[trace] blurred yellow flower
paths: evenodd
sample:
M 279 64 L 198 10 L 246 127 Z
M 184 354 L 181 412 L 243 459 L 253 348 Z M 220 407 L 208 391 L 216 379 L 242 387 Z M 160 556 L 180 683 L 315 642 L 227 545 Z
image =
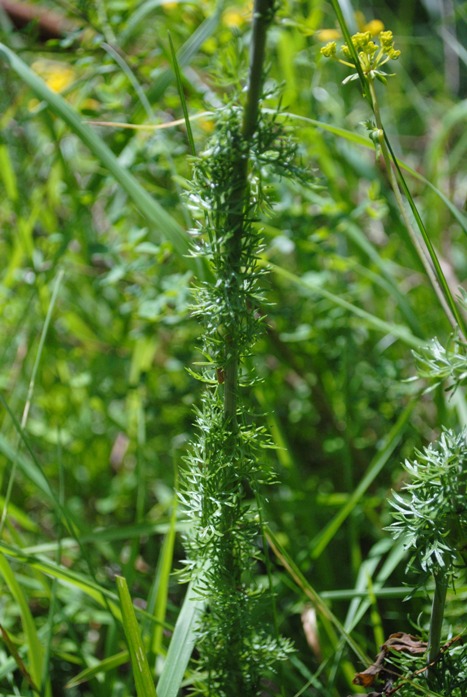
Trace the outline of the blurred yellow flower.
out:
M 218 47 L 218 45 L 216 39 L 212 37 L 210 37 L 203 43 L 201 47 L 203 51 L 209 55 L 213 55 L 216 51 Z
M 67 64 L 61 63 L 54 61 L 39 59 L 32 64 L 33 70 L 41 76 L 52 91 L 60 93 L 71 84 L 72 84 L 75 78 L 75 71 Z
M 222 15 L 222 23 L 226 26 L 230 28 L 238 28 L 244 25 L 248 19 L 248 12 L 245 8 L 241 9 L 232 7 L 225 10 Z
M 359 32 L 370 32 L 372 36 L 377 36 L 380 32 L 384 30 L 384 23 L 378 19 L 374 19 L 367 22 L 365 15 L 360 11 L 355 12 L 355 17 L 357 24 Z
M 381 20 L 375 19 L 365 24 L 362 30 L 366 32 L 370 32 L 372 36 L 376 36 L 380 34 L 384 29 L 384 24 Z
M 320 42 L 326 43 L 337 40 L 341 37 L 341 32 L 336 29 L 323 29 L 316 32 L 316 37 Z
M 198 123 L 201 128 L 205 133 L 210 134 L 214 131 L 215 125 L 213 119 L 203 118 L 204 119 L 200 119 Z
M 32 64 L 32 68 L 45 82 L 48 87 L 53 91 L 59 93 L 66 89 L 75 79 L 75 71 L 67 64 L 61 63 L 54 61 L 43 59 L 38 59 Z M 28 103 L 28 107 L 30 111 L 36 110 L 40 103 L 38 99 L 31 99 Z
M 90 97 L 86 99 L 79 106 L 80 110 L 84 110 L 97 112 L 100 110 L 101 106 L 100 102 L 96 99 Z
M 160 4 L 162 4 L 162 8 L 164 12 L 169 13 L 179 7 L 179 4 L 176 2 L 164 2 Z

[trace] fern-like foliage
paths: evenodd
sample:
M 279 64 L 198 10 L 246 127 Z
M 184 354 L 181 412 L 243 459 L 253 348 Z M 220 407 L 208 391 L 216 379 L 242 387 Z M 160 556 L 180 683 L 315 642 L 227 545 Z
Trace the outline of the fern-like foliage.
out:
M 260 114 L 252 136 L 245 137 L 242 109 L 231 105 L 220 111 L 215 132 L 205 151 L 195 162 L 189 200 L 197 221 L 192 252 L 208 260 L 215 280 L 201 285 L 195 291 L 194 313 L 204 325 L 201 349 L 206 360 L 198 375 L 207 386 L 197 415 L 197 439 L 191 446 L 182 477 L 181 497 L 190 523 L 190 531 L 185 540 L 187 555 L 184 575 L 196 581 L 196 591 L 207 599 L 208 609 L 199 627 L 198 648 L 200 667 L 208 679 L 199 681 L 198 693 L 216 697 L 253 697 L 261 693 L 264 678 L 277 661 L 284 658 L 290 649 L 289 643 L 278 636 L 271 621 L 272 594 L 268 586 L 257 580 L 258 572 L 264 573 L 260 498 L 262 486 L 275 478 L 264 462 L 263 453 L 271 445 L 267 433 L 253 422 L 248 405 L 242 395 L 244 387 L 253 383 L 254 376 L 245 374 L 244 361 L 252 352 L 263 322 L 258 306 L 264 302 L 262 286 L 264 271 L 258 264 L 262 243 L 259 219 L 270 207 L 265 181 L 273 167 L 281 175 L 293 166 L 295 149 L 273 115 Z
M 451 337 L 447 345 L 443 346 L 437 338 L 434 338 L 426 348 L 414 353 L 417 363 L 417 372 L 419 376 L 431 382 L 429 390 L 433 389 L 445 381 L 449 381 L 447 389 L 454 391 L 460 386 L 467 384 L 467 344 L 456 337 Z
M 411 553 L 410 566 L 423 574 L 437 574 L 441 571 L 444 576 L 451 576 L 455 574 L 456 564 L 467 555 L 467 430 L 465 429 L 458 433 L 446 429 L 437 441 L 431 444 L 422 451 L 416 451 L 414 460 L 405 462 L 404 467 L 410 477 L 401 494 L 393 492 L 393 498 L 389 501 L 393 509 L 394 522 L 389 528 L 395 538 L 402 538 Z

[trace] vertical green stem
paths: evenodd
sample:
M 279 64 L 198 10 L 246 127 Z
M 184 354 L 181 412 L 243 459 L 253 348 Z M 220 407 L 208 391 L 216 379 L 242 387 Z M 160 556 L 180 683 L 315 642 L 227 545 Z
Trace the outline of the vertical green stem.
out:
M 384 134 L 384 130 L 380 113 L 374 82 L 370 79 L 368 82 L 370 95 L 377 128 L 381 131 L 380 145 L 390 183 L 401 215 L 409 235 L 423 265 L 429 280 L 450 323 L 454 330 L 462 326 L 461 322 L 457 318 L 445 296 L 440 284 L 439 277 L 441 274 L 443 285 L 447 285 L 445 279 L 439 264 L 437 269 L 438 277 L 434 271 L 431 260 L 428 258 L 426 250 L 421 245 L 417 235 L 413 228 L 407 212 L 393 167 L 391 156 Z
M 199 591 L 209 602 L 199 629 L 200 664 L 207 677 L 205 693 L 211 697 L 255 697 L 261 693 L 263 676 L 288 653 L 288 645 L 278 634 L 276 620 L 274 637 L 269 636 L 268 620 L 264 617 L 263 590 L 253 578 L 257 560 L 256 540 L 263 529 L 263 521 L 250 500 L 255 497 L 260 512 L 258 484 L 272 480 L 257 453 L 262 443 L 267 443 L 262 429 L 254 426 L 249 418 L 240 419 L 239 396 L 241 362 L 251 351 L 261 325 L 254 312 L 257 296 L 257 259 L 262 237 L 253 223 L 269 202 L 262 186 L 262 170 L 257 161 L 272 150 L 285 158 L 283 166 L 294 157 L 295 147 L 286 147 L 276 124 L 261 113 L 267 31 L 273 17 L 275 0 L 255 0 L 247 88 L 242 110 L 231 103 L 221 116 L 206 157 L 198 157 L 193 176 L 194 197 L 201 201 L 206 255 L 214 270 L 214 281 L 199 288 L 197 314 L 204 319 L 206 329 L 202 351 L 211 358 L 206 372 L 212 380 L 211 365 L 216 367 L 218 384 L 204 393 L 202 410 L 198 412 L 199 438 L 189 458 L 184 493 L 188 513 L 194 524 L 187 539 L 191 577 L 199 581 Z
M 228 223 L 229 238 L 227 242 L 226 254 L 229 259 L 231 277 L 226 280 L 230 294 L 238 297 L 238 274 L 240 270 L 241 248 L 248 197 L 248 171 L 250 143 L 257 125 L 264 73 L 264 65 L 267 31 L 273 12 L 274 0 L 255 0 L 254 9 L 247 96 L 242 125 L 242 138 L 238 145 L 238 157 L 236 169 L 236 181 L 229 204 L 230 213 Z M 226 364 L 224 368 L 224 417 L 234 433 L 237 428 L 237 401 L 239 356 L 233 337 L 226 336 Z
M 440 646 L 443 620 L 448 582 L 447 575 L 443 572 L 434 573 L 435 587 L 432 605 L 429 640 L 428 655 L 428 664 L 432 663 L 436 658 L 440 651 Z M 429 682 L 432 677 L 433 669 L 428 668 L 428 678 Z
M 243 136 L 246 140 L 250 140 L 256 128 L 259 110 L 259 103 L 263 86 L 264 68 L 267 29 L 272 17 L 274 4 L 274 0 L 255 0 L 254 8 L 253 27 L 249 70 L 247 102 L 245 107 L 243 123 Z
M 250 198 L 249 171 L 252 142 L 257 128 L 264 75 L 264 65 L 267 29 L 272 17 L 274 0 L 255 0 L 246 101 L 239 133 L 233 136 L 233 160 L 231 172 L 230 192 L 226 205 L 223 251 L 224 260 L 219 267 L 217 283 L 222 287 L 226 306 L 229 310 L 223 355 L 224 390 L 223 399 L 223 414 L 225 425 L 224 441 L 222 447 L 225 464 L 225 475 L 229 490 L 221 493 L 221 497 L 230 496 L 229 505 L 222 505 L 217 527 L 223 543 L 217 547 L 216 581 L 221 602 L 212 601 L 211 610 L 212 614 L 221 613 L 224 650 L 217 650 L 216 662 L 221 663 L 222 688 L 213 680 L 210 686 L 228 697 L 251 697 L 258 692 L 256 669 L 248 669 L 245 648 L 248 644 L 248 619 L 243 616 L 249 601 L 242 577 L 245 571 L 238 521 L 242 518 L 243 499 L 249 483 L 239 480 L 237 473 L 239 463 L 240 439 L 237 414 L 238 404 L 239 366 L 246 345 L 240 325 L 249 308 L 245 305 L 248 301 L 244 290 L 245 274 L 248 269 L 248 246 L 245 237 L 249 230 L 252 202 Z

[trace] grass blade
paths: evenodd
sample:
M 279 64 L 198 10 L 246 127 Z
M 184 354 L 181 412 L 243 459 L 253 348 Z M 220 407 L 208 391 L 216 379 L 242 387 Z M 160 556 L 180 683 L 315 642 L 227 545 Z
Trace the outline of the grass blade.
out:
M 416 400 L 410 401 L 389 433 L 381 449 L 371 462 L 365 475 L 349 497 L 348 501 L 327 525 L 312 543 L 312 552 L 311 556 L 315 559 L 319 557 L 340 528 L 343 523 L 350 514 L 389 459 L 400 440 L 413 410 L 416 404 Z
M 156 689 L 154 683 L 147 659 L 146 652 L 141 636 L 133 605 L 126 581 L 123 577 L 117 575 L 116 580 L 122 615 L 122 622 L 129 650 L 136 690 L 138 697 L 157 697 Z
M 29 667 L 29 674 L 34 685 L 39 686 L 43 684 L 43 666 L 44 650 L 38 636 L 33 618 L 26 599 L 13 571 L 12 570 L 6 558 L 0 553 L 0 572 L 6 583 L 20 610 L 21 618 L 28 647 Z M 48 695 L 50 692 L 50 686 L 47 690 Z
M 275 264 L 268 263 L 267 266 L 276 274 L 300 286 L 329 300 L 334 304 L 347 310 L 364 321 L 371 327 L 377 331 L 395 336 L 412 348 L 420 348 L 427 343 L 414 336 L 406 326 L 387 322 L 336 295 L 317 285 L 310 282 L 304 277 L 300 277 L 289 271 Z M 262 262 L 265 266 L 267 262 Z
M 204 600 L 194 596 L 192 584 L 189 584 L 183 605 L 177 620 L 165 663 L 157 687 L 159 697 L 176 697 L 180 688 L 186 668 L 195 644 L 197 624 L 205 604 Z
M 154 600 L 148 602 L 148 610 L 152 611 L 152 605 L 154 605 L 154 616 L 157 621 L 152 632 L 152 643 L 151 652 L 156 656 L 160 654 L 162 650 L 163 630 L 163 624 L 165 620 L 169 591 L 169 585 L 170 577 L 173 566 L 173 556 L 176 534 L 177 512 L 177 498 L 174 497 L 172 508 L 170 527 L 164 540 L 159 558 L 157 572 L 152 595 L 155 596 Z
M 66 689 L 70 689 L 88 681 L 100 674 L 113 670 L 127 663 L 129 659 L 129 650 L 124 650 L 99 662 L 97 665 L 94 665 L 85 669 L 71 679 L 65 686 Z
M 176 53 L 170 33 L 168 35 L 170 47 L 172 62 L 179 95 L 184 116 L 188 139 L 192 155 L 196 156 L 196 150 L 190 121 L 185 97 L 183 87 L 182 77 Z
M 34 682 L 23 661 L 17 650 L 16 645 L 14 644 L 5 628 L 0 624 L 0 634 L 4 642 L 16 665 L 23 676 L 33 691 L 39 694 L 39 690 Z

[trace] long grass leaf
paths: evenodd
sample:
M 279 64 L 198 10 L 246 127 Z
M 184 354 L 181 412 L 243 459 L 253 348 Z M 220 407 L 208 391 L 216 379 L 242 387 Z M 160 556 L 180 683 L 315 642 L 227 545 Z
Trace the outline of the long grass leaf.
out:
M 65 686 L 66 689 L 70 689 L 88 681 L 100 674 L 108 672 L 123 665 L 129 661 L 129 650 L 124 650 L 99 662 L 91 667 L 86 668 L 71 679 Z
M 116 580 L 121 609 L 123 626 L 129 650 L 131 665 L 137 693 L 138 697 L 157 697 L 155 685 L 149 666 L 146 654 L 146 650 L 142 640 L 133 605 L 126 581 L 123 577 L 117 575 Z
M 190 121 L 188 113 L 188 110 L 184 93 L 182 77 L 180 68 L 170 32 L 168 35 L 170 47 L 173 68 L 176 79 L 177 86 L 187 131 L 187 135 L 192 155 L 196 156 L 196 150 Z
M 334 517 L 311 543 L 311 556 L 315 559 L 319 557 L 336 534 L 343 523 L 353 511 L 360 500 L 386 464 L 400 441 L 416 403 L 416 400 L 411 400 L 400 415 L 396 423 L 387 436 L 380 450 L 369 465 L 367 472 L 349 497 L 346 503 Z
M 319 295 L 327 299 L 334 304 L 347 310 L 351 313 L 363 320 L 372 328 L 379 332 L 391 335 L 402 341 L 412 348 L 420 348 L 427 343 L 414 336 L 406 326 L 387 322 L 367 312 L 361 308 L 334 294 L 318 285 L 311 282 L 305 277 L 300 277 L 289 271 L 275 264 L 267 264 L 268 268 L 276 274 L 305 289 L 308 289 L 311 293 Z M 265 266 L 267 262 L 262 262 Z
M 43 647 L 39 639 L 33 618 L 26 599 L 14 573 L 4 555 L 0 553 L 0 572 L 17 604 L 20 611 L 22 623 L 28 647 L 29 671 L 32 680 L 36 686 L 42 685 L 44 665 L 43 666 L 44 651 Z
M 148 610 L 151 611 L 154 603 L 154 616 L 158 623 L 154 625 L 151 651 L 156 656 L 160 654 L 162 649 L 163 629 L 163 623 L 165 619 L 169 592 L 169 583 L 173 565 L 173 556 L 176 534 L 177 512 L 177 498 L 174 497 L 172 508 L 171 523 L 167 534 L 164 540 L 159 558 L 154 590 L 155 599 L 154 602 L 148 602 Z
M 15 644 L 11 639 L 5 628 L 0 623 L 0 634 L 14 662 L 26 681 L 33 691 L 39 694 L 39 688 L 34 682 L 21 657 L 17 649 Z
M 180 688 L 183 678 L 186 669 L 194 647 L 196 638 L 197 624 L 205 604 L 204 600 L 194 596 L 191 583 L 187 589 L 184 601 L 176 623 L 174 632 L 169 646 L 168 653 L 157 687 L 159 697 L 176 697 Z

